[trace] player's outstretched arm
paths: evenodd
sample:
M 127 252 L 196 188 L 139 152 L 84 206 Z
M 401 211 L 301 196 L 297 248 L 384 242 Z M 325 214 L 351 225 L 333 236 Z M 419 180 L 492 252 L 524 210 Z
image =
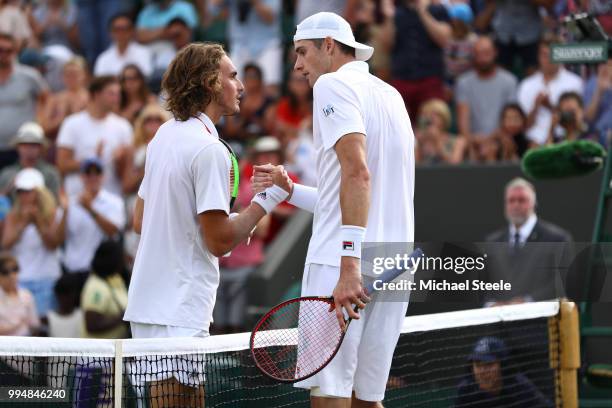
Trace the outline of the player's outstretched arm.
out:
M 198 215 L 200 225 L 207 247 L 212 254 L 218 257 L 225 255 L 229 252 L 237 245 L 248 238 L 262 217 L 270 213 L 276 206 L 287 198 L 288 194 L 285 190 L 277 186 L 272 186 L 255 195 L 250 204 L 246 209 L 239 214 L 230 216 L 224 211 L 220 210 L 215 210 L 205 211 Z
M 234 247 L 248 238 L 252 230 L 256 226 L 260 219 L 266 215 L 266 211 L 260 206 L 252 203 L 250 206 L 238 215 L 230 218 L 224 211 L 217 210 L 204 212 L 198 216 L 200 225 L 205 242 L 208 249 L 213 255 L 220 257 L 231 251 Z
M 316 188 L 295 183 L 291 180 L 282 166 L 276 166 L 269 164 L 266 165 L 254 166 L 254 173 L 252 179 L 253 192 L 258 193 L 264 189 L 273 185 L 277 185 L 289 193 L 287 200 L 290 204 L 307 211 L 313 213 L 318 197 L 318 192 Z
M 365 135 L 358 133 L 352 133 L 343 136 L 335 145 L 336 154 L 339 160 L 341 168 L 340 203 L 342 218 L 342 225 L 340 233 L 340 242 L 333 244 L 342 246 L 342 253 L 340 271 L 340 277 L 333 293 L 337 317 L 341 325 L 344 326 L 343 308 L 350 317 L 359 319 L 359 314 L 353 310 L 353 304 L 363 308 L 367 299 L 363 292 L 361 281 L 360 261 L 361 243 L 364 239 L 370 201 L 370 176 L 366 161 L 365 140 Z M 352 245 L 344 245 L 348 241 Z

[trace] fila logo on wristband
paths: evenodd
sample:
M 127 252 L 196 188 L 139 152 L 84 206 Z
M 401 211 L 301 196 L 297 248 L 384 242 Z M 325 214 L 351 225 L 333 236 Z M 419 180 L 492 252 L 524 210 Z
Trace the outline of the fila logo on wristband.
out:
M 265 200 L 267 199 L 267 193 L 264 191 L 263 191 L 259 193 L 258 192 L 257 196 L 262 199 Z
M 343 241 L 342 246 L 343 246 L 343 250 L 348 250 L 353 251 L 354 249 L 354 242 L 352 241 Z

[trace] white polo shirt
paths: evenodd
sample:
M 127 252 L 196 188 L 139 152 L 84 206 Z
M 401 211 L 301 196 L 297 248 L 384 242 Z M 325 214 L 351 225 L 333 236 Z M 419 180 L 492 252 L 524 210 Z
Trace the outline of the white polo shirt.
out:
M 366 62 L 356 61 L 345 64 L 336 72 L 323 75 L 315 82 L 313 109 L 313 140 L 316 151 L 318 179 L 318 200 L 314 210 L 313 231 L 306 262 L 335 266 L 339 266 L 341 246 L 339 235 L 341 223 L 341 213 L 339 197 L 341 169 L 334 147 L 339 139 L 348 133 L 361 133 L 366 135 L 366 158 L 371 180 L 370 205 L 365 240 L 369 242 L 414 242 L 414 214 L 413 206 L 414 184 L 414 136 L 404 102 L 400 94 L 392 87 L 369 73 Z
M 222 210 L 229 214 L 229 175 L 231 163 L 227 149 L 219 141 L 214 125 L 206 115 L 202 114 L 198 118 L 192 118 L 184 122 L 172 119 L 161 126 L 147 149 L 147 159 L 145 165 L 145 175 L 138 194 L 144 201 L 144 212 L 141 237 L 135 260 L 129 291 L 128 304 L 124 319 L 133 322 L 207 330 L 211 322 L 219 279 L 218 259 L 207 248 L 200 229 L 198 214 L 211 210 Z
M 545 84 L 542 73 L 538 72 L 524 79 L 519 86 L 517 96 L 518 102 L 523 110 L 527 115 L 533 109 L 537 95 L 541 92 L 548 92 L 550 101 L 553 107 L 557 105 L 560 97 L 563 93 L 571 91 L 576 92 L 581 96 L 583 93 L 583 80 L 577 75 L 562 67 L 555 78 L 549 82 Z M 529 139 L 539 144 L 543 144 L 546 142 L 552 121 L 552 111 L 542 106 L 538 111 L 533 126 L 528 129 L 526 133 Z

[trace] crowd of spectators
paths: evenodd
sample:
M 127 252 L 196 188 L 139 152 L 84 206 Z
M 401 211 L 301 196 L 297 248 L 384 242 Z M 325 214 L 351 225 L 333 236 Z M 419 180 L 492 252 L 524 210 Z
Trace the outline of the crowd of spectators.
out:
M 293 71 L 292 35 L 296 23 L 317 11 L 332 11 L 343 15 L 353 26 L 358 40 L 372 44 L 376 50 L 370 62 L 371 72 L 396 87 L 405 100 L 415 132 L 417 163 L 430 165 L 516 161 L 531 147 L 586 137 L 607 146 L 612 135 L 612 59 L 597 66 L 564 67 L 550 62 L 550 46 L 565 34 L 558 21 L 570 12 L 585 11 L 594 13 L 605 30 L 612 33 L 612 3 L 593 0 L 344 0 L 324 1 L 292 0 L 104 0 L 0 0 L 0 214 L 4 255 L 0 259 L 0 334 L 36 334 L 42 332 L 55 336 L 113 337 L 126 334 L 119 316 L 125 306 L 125 288 L 139 239 L 131 227 L 132 206 L 144 171 L 146 146 L 169 115 L 164 109 L 159 83 L 176 52 L 193 40 L 223 41 L 245 86 L 240 113 L 219 123 L 219 134 L 230 142 L 241 158 L 241 187 L 235 211 L 249 203 L 251 166 L 262 163 L 285 164 L 292 178 L 310 186 L 316 183 L 315 153 L 312 142 L 312 92 L 305 78 Z M 263 261 L 263 252 L 295 208 L 281 205 L 259 227 L 249 246 L 241 246 L 221 261 L 222 279 L 215 318 L 221 331 L 240 331 L 245 278 Z

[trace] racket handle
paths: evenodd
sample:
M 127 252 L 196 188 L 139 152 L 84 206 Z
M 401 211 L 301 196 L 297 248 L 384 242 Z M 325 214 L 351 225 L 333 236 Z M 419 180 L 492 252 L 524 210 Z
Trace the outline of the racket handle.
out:
M 407 271 L 406 269 L 389 269 L 384 272 L 376 278 L 376 281 L 380 281 L 383 283 L 387 283 L 393 281 L 397 277 Z M 424 256 L 423 252 L 419 247 L 409 256 L 412 262 L 413 267 L 414 265 L 415 259 Z M 372 294 L 374 291 L 374 282 L 365 288 L 368 294 Z

